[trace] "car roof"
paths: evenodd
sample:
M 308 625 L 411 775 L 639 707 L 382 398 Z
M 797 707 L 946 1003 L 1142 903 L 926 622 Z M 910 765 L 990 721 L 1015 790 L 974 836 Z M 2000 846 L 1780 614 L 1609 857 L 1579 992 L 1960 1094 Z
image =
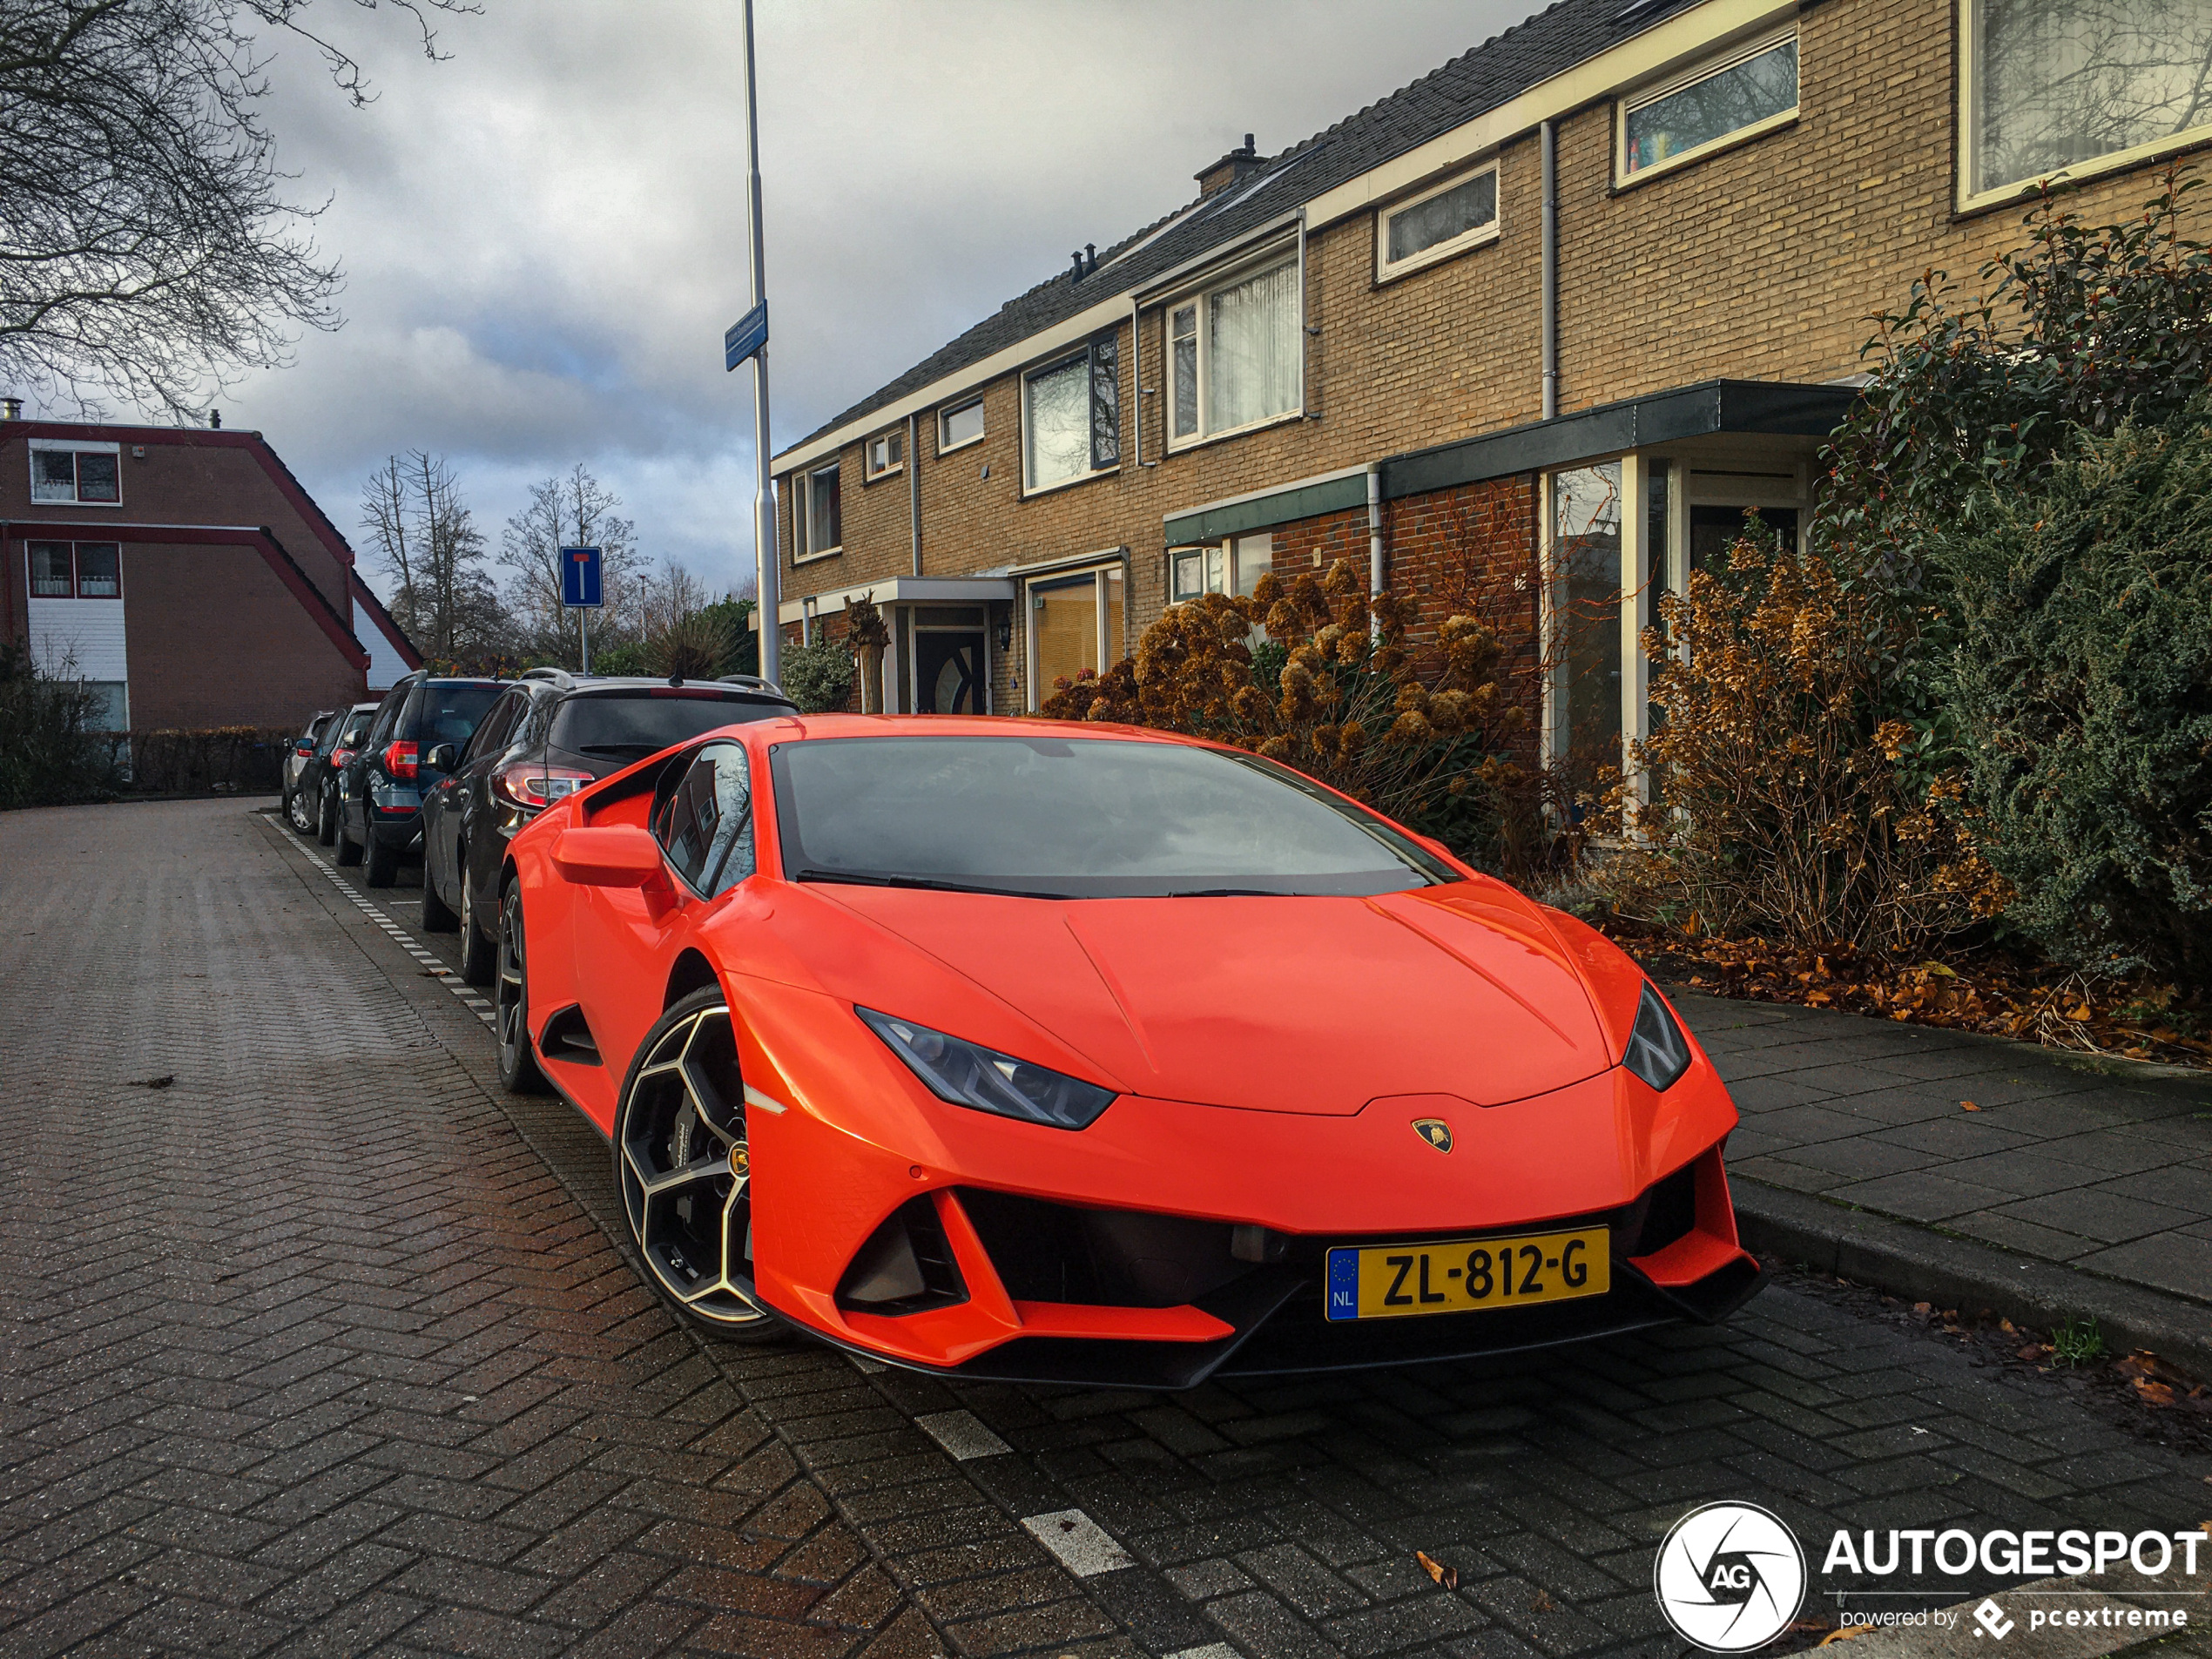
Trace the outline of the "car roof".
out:
M 1222 749 L 1230 746 L 1181 733 L 1137 726 L 1040 718 L 934 715 L 863 715 L 834 713 L 787 716 L 779 719 L 753 723 L 752 729 L 773 733 L 777 741 L 894 737 L 1035 737 L 1068 740 L 1133 739 L 1182 746 Z

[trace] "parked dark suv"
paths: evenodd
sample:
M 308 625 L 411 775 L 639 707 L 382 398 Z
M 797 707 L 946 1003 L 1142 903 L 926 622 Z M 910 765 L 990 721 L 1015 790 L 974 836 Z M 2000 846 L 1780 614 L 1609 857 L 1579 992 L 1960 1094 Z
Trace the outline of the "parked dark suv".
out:
M 448 753 L 428 752 L 424 765 L 451 774 L 423 792 L 422 926 L 428 931 L 462 931 L 462 974 L 471 984 L 489 984 L 493 975 L 498 878 L 507 840 L 548 804 L 654 753 L 721 726 L 799 712 L 776 685 L 752 676 L 733 676 L 713 681 L 579 677 L 555 669 L 531 670 L 494 705 L 470 741 Z
M 334 845 L 337 837 L 337 780 L 367 734 L 379 705 L 366 700 L 338 712 L 323 728 L 293 789 L 293 819 L 304 833 L 312 833 L 325 846 Z
M 442 781 L 453 753 L 467 744 L 510 682 L 485 678 L 442 678 L 420 671 L 399 681 L 381 704 L 364 742 L 340 779 L 338 864 L 365 863 L 366 882 L 374 888 L 394 883 L 401 860 L 420 840 L 423 793 Z

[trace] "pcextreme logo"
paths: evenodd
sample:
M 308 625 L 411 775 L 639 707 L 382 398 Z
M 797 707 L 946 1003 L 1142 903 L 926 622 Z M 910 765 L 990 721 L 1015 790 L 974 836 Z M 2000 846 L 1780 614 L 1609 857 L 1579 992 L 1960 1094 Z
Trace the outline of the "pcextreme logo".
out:
M 1680 1636 L 1710 1653 L 1736 1654 L 1763 1647 L 1787 1629 L 1802 1605 L 1807 1581 L 1806 1561 L 1792 1533 L 1776 1515 L 1754 1505 L 1717 1501 L 1694 1510 L 1676 1523 L 1660 1545 L 1654 1569 L 1655 1595 L 1665 1617 Z

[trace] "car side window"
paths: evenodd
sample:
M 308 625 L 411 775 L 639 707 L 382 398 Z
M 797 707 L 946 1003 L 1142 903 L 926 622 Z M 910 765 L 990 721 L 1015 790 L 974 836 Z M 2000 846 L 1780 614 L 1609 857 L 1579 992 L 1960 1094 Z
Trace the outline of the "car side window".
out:
M 510 693 L 502 698 L 487 716 L 470 739 L 460 757 L 459 764 L 463 766 L 486 755 L 499 752 L 507 746 L 508 734 L 517 722 L 524 700 L 523 693 Z
M 410 685 L 404 684 L 394 689 L 374 711 L 369 732 L 371 745 L 380 744 L 397 723 L 400 711 L 415 688 Z
M 744 750 L 735 744 L 710 744 L 696 753 L 675 788 L 656 813 L 655 833 L 677 873 L 695 890 L 709 897 L 725 891 L 755 872 L 754 846 L 749 771 Z

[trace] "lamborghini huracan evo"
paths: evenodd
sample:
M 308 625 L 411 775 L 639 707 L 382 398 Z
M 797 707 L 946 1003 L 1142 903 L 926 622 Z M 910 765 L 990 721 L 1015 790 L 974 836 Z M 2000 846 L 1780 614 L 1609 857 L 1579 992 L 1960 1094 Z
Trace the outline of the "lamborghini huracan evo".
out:
M 1713 1066 L 1637 967 L 1599 934 L 1298 773 L 1244 752 L 1151 732 L 1042 721 L 841 716 L 765 720 L 708 734 L 560 800 L 514 840 L 500 894 L 496 1029 L 510 1087 L 553 1086 L 605 1133 L 638 1266 L 684 1314 L 732 1336 L 799 1329 L 889 1362 L 960 1376 L 1176 1389 L 1222 1374 L 1366 1367 L 1535 1347 L 1730 1312 L 1758 1287 L 1760 1266 L 1738 1244 L 1721 1151 L 1737 1116 Z

